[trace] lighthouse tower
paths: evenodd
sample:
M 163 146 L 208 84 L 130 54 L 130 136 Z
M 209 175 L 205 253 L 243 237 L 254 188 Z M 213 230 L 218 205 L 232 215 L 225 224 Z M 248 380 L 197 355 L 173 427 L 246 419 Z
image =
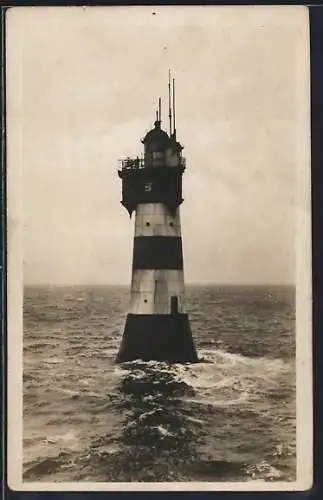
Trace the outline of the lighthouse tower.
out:
M 154 128 L 148 132 L 142 141 L 144 148 L 144 158 L 121 160 L 121 167 L 117 172 L 122 181 L 122 205 L 128 210 L 130 217 L 135 211 L 135 229 L 133 251 L 131 291 L 131 299 L 121 344 L 116 362 L 124 362 L 137 359 L 165 361 L 173 363 L 180 362 L 194 362 L 198 360 L 192 337 L 188 316 L 185 311 L 184 290 L 183 257 L 179 206 L 183 202 L 182 193 L 182 176 L 185 170 L 185 159 L 182 155 L 183 148 L 176 138 L 175 105 L 175 82 L 169 80 L 169 134 L 161 129 L 161 100 L 160 98 Z

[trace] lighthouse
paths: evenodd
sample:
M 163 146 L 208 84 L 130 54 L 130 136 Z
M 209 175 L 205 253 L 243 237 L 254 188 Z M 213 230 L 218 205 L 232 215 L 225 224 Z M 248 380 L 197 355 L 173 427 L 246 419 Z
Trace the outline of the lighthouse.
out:
M 121 166 L 118 170 L 118 174 L 122 181 L 122 204 L 131 216 L 135 212 L 135 222 L 130 303 L 120 347 L 117 357 L 117 362 L 124 362 L 139 359 L 146 361 L 153 360 L 175 363 L 198 362 L 197 355 L 192 336 L 188 315 L 185 309 L 184 288 L 183 256 L 180 215 L 180 206 L 183 202 L 182 193 L 182 177 L 185 170 L 185 159 L 182 155 L 183 147 L 177 139 L 176 128 L 175 97 L 175 82 L 169 75 L 168 89 L 169 105 L 169 132 L 162 130 L 161 99 L 159 98 L 154 127 L 143 138 L 144 155 L 140 158 L 127 158 L 121 161 Z

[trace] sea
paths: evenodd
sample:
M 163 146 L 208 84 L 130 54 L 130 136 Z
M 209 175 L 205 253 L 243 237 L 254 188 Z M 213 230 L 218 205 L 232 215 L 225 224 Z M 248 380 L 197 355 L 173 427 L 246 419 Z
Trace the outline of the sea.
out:
M 24 298 L 23 386 L 23 481 L 60 482 L 187 482 L 296 481 L 295 330 L 295 288 L 282 286 L 187 286 L 187 307 L 200 362 L 186 365 L 136 361 L 117 365 L 115 359 L 122 336 L 129 298 L 129 288 L 120 286 L 54 287 L 33 287 L 25 287 Z

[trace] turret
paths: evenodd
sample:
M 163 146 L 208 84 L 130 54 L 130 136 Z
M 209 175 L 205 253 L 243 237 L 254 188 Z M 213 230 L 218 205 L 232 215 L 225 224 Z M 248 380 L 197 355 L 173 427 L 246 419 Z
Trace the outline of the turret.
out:
M 119 176 L 122 180 L 122 204 L 128 210 L 130 217 L 139 203 L 156 202 L 164 203 L 172 213 L 182 202 L 182 175 L 185 169 L 185 159 L 182 155 L 183 146 L 177 141 L 175 128 L 168 133 L 162 129 L 161 110 L 161 100 L 159 97 L 159 109 L 156 113 L 156 120 L 153 127 L 145 136 L 141 141 L 144 146 L 144 158 L 127 158 L 121 161 L 121 168 L 118 172 Z

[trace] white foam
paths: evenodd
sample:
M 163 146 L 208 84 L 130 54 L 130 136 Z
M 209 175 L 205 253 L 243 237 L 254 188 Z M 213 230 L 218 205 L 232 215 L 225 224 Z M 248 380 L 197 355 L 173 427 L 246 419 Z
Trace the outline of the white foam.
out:
M 153 428 L 157 429 L 162 436 L 173 437 L 174 435 L 173 433 L 169 432 L 166 428 L 161 425 L 154 427 Z

